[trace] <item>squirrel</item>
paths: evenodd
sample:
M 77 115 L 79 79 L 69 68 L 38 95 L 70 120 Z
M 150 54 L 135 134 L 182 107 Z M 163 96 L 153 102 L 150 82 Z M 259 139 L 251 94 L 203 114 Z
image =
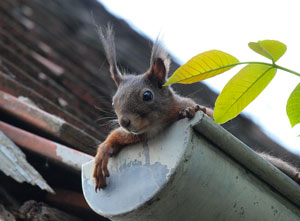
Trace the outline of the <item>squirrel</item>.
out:
M 107 166 L 109 158 L 117 154 L 124 146 L 142 141 L 157 134 L 168 125 L 177 120 L 184 118 L 193 118 L 197 111 L 202 111 L 213 120 L 213 110 L 195 103 L 192 99 L 180 96 L 174 92 L 170 86 L 163 86 L 167 79 L 170 63 L 170 57 L 158 39 L 153 45 L 150 63 L 150 68 L 142 75 L 122 74 L 118 68 L 116 58 L 114 35 L 112 26 L 108 25 L 106 29 L 98 27 L 98 34 L 103 45 L 110 68 L 111 76 L 117 87 L 117 91 L 113 97 L 113 101 L 112 105 L 116 113 L 120 127 L 110 132 L 105 141 L 99 145 L 95 159 L 93 175 L 95 182 L 95 191 L 105 188 L 107 184 L 105 179 L 110 176 Z M 293 167 L 279 159 L 263 153 L 258 153 L 264 158 L 268 160 L 288 175 L 300 183 L 300 176 L 298 171 Z

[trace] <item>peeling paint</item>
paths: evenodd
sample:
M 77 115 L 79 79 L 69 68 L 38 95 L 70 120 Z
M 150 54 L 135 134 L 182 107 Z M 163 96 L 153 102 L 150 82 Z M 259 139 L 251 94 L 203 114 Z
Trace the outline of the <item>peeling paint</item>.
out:
M 37 108 L 39 107 L 32 101 L 32 100 L 27 97 L 21 96 L 20 95 L 17 99 L 22 102 L 28 104 Z
M 7 94 L 4 94 L 3 97 L 4 100 L 8 100 L 9 98 Z
M 51 131 L 57 133 L 65 122 L 64 120 L 56 116 L 50 114 L 27 102 L 23 99 L 18 99 L 15 97 L 4 92 L 0 91 L 0 104 L 4 110 L 5 110 L 14 115 L 21 118 L 26 121 L 28 121 L 47 131 Z M 3 100 L 1 98 L 2 96 Z
M 163 189 L 168 182 L 172 173 L 176 172 L 175 170 L 176 166 L 180 161 L 185 150 L 184 146 L 186 145 L 187 141 L 186 137 L 191 129 L 187 121 L 184 127 L 171 127 L 168 132 L 163 132 L 154 139 L 147 140 L 140 144 L 136 144 L 124 149 L 115 157 L 109 160 L 108 168 L 110 171 L 110 176 L 107 180 L 107 187 L 103 190 L 99 191 L 95 194 L 94 181 L 92 174 L 94 165 L 94 161 L 84 164 L 82 170 L 82 177 L 83 191 L 89 205 L 98 213 L 108 215 L 120 214 L 128 212 L 150 201 L 154 195 Z M 180 132 L 183 130 L 187 132 L 184 133 Z
M 62 119 L 58 117 L 53 115 L 47 114 L 48 115 L 43 115 L 40 117 L 42 121 L 46 123 L 48 127 L 52 129 L 55 133 L 59 134 L 60 130 L 62 127 L 66 122 Z
M 7 137 L 0 131 L 0 170 L 6 175 L 11 177 L 15 180 L 20 183 L 25 182 L 35 185 L 39 186 L 43 190 L 45 190 L 51 193 L 54 193 L 53 189 L 52 189 L 38 172 L 26 161 L 26 157 L 24 153 Z
M 0 108 L 4 111 L 21 120 L 33 126 L 38 129 L 64 141 L 66 143 L 71 146 L 77 147 L 78 149 L 91 154 L 95 154 L 95 150 L 100 141 L 88 134 L 84 131 L 70 124 L 61 118 L 54 115 L 48 113 L 32 105 L 27 102 L 21 101 L 23 99 L 17 99 L 17 98 L 2 91 L 0 91 Z
M 56 144 L 56 153 L 58 157 L 60 157 L 63 163 L 78 171 L 81 171 L 81 168 L 83 164 L 88 162 L 92 160 L 94 158 L 86 154 L 80 153 L 79 155 L 78 151 L 71 149 L 67 149 L 63 146 L 59 144 Z
M 145 163 L 146 165 L 150 165 L 150 159 L 149 146 L 146 140 L 145 142 L 144 140 L 143 145 L 143 150 L 145 158 Z
M 83 180 L 85 186 L 90 186 L 90 188 L 86 189 L 85 194 L 91 204 L 96 205 L 98 212 L 104 212 L 110 214 L 117 214 L 126 212 L 150 200 L 154 192 L 156 192 L 166 183 L 168 170 L 166 165 L 162 165 L 161 163 L 157 162 L 153 164 L 144 164 L 140 161 L 134 160 L 121 165 L 118 172 L 111 172 L 108 182 L 108 185 L 104 191 L 102 190 L 95 193 L 94 185 L 94 181 L 92 177 L 84 177 Z M 93 169 L 93 162 L 90 162 L 90 168 Z M 121 198 L 127 200 L 120 200 Z

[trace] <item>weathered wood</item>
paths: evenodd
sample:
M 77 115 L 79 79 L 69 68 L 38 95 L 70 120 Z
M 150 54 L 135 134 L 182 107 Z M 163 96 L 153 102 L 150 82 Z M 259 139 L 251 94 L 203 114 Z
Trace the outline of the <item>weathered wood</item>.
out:
M 81 219 L 71 215 L 64 212 L 55 208 L 53 208 L 44 203 L 31 200 L 24 203 L 19 210 L 20 214 L 20 217 L 26 220 L 37 221 L 79 221 L 83 219 Z
M 18 210 L 18 209 L 20 205 L 18 201 L 12 196 L 9 193 L 1 184 L 0 186 L 0 203 L 3 203 L 9 211 L 10 210 L 14 210 L 14 211 Z
M 3 221 L 15 221 L 16 219 L 13 215 L 12 213 L 11 213 L 7 210 L 6 209 L 1 203 L 0 206 L 0 220 Z
M 56 189 L 56 193 L 55 195 L 51 194 L 47 194 L 46 198 L 47 202 L 51 202 L 52 205 L 59 205 L 59 206 L 71 208 L 75 210 L 90 210 L 90 208 L 87 203 L 82 193 L 78 193 L 70 190 L 62 189 Z
M 5 74 L 0 71 L 0 90 L 10 94 L 16 97 L 24 96 L 29 98 L 40 108 L 49 113 L 59 117 L 89 134 L 95 138 L 104 139 L 104 134 L 105 130 L 100 130 L 96 131 L 91 125 L 88 125 L 88 122 L 84 116 L 81 117 L 81 120 L 69 113 L 59 107 L 45 97 L 28 87 L 16 81 L 11 77 Z
M 15 117 L 39 129 L 40 130 L 52 135 L 57 138 L 67 143 L 74 148 L 90 154 L 94 154 L 96 149 L 100 142 L 100 141 L 91 136 L 87 134 L 83 131 L 70 124 L 62 119 L 48 113 L 34 106 L 27 104 L 8 94 L 0 91 L 0 110 L 10 114 Z
M 19 146 L 29 150 L 45 157 L 59 164 L 74 170 L 75 171 L 80 173 L 82 165 L 83 164 L 93 159 L 93 156 L 88 155 L 79 151 L 75 150 L 60 144 L 44 138 L 38 136 L 0 121 L 0 131 L 2 130 L 6 135 L 8 137 L 15 143 Z
M 6 175 L 11 177 L 15 180 L 20 183 L 25 182 L 35 185 L 39 186 L 40 188 L 49 192 L 54 193 L 53 189 L 51 188 L 43 178 L 27 161 L 24 153 L 6 136 L 0 131 L 0 170 Z

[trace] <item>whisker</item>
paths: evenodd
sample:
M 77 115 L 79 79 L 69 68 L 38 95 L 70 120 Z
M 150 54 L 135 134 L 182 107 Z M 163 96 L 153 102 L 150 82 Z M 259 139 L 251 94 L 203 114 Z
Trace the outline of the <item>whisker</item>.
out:
M 107 127 L 111 128 L 111 129 L 116 127 L 119 126 L 118 121 L 119 120 L 114 119 L 116 120 L 111 120 L 106 122 L 102 124 L 99 124 L 99 126 Z
M 109 125 L 112 127 L 119 126 L 119 124 L 118 120 L 110 120 L 112 121 L 108 121 Z
M 185 97 L 189 97 L 190 98 L 194 95 L 198 93 L 203 90 L 203 88 L 199 88 L 201 89 L 198 89 L 186 95 Z
M 101 108 L 94 105 L 95 109 L 96 109 L 104 113 L 113 115 L 114 116 L 115 116 L 115 112 L 112 110 L 106 110 Z
M 103 120 L 112 119 L 112 120 L 116 119 L 116 117 L 112 117 L 108 116 L 109 117 L 104 117 L 96 119 L 95 122 L 97 122 Z

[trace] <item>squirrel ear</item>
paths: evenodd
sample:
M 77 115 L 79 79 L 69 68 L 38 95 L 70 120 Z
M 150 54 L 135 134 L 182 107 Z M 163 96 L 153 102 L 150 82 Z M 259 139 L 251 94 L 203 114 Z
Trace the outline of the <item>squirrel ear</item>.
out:
M 147 74 L 147 77 L 152 80 L 158 82 L 160 88 L 166 81 L 166 79 L 167 71 L 165 65 L 162 59 L 160 58 L 156 58 L 153 62 L 150 68 L 150 69 Z
M 169 69 L 170 63 L 170 59 L 167 52 L 157 39 L 153 46 L 151 58 L 151 65 L 149 70 L 147 73 L 147 77 L 152 80 L 157 81 L 160 88 L 166 81 L 167 76 Z

